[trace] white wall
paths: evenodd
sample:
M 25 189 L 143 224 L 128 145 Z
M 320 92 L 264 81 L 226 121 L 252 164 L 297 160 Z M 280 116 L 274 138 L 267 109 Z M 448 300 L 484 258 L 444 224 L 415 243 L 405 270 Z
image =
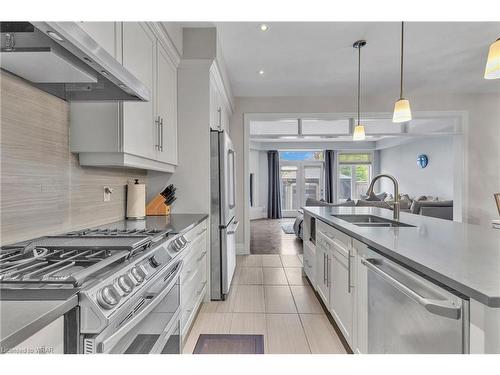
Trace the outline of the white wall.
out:
M 492 194 L 500 190 L 500 95 L 447 95 L 430 93 L 413 97 L 409 91 L 407 95 L 411 102 L 413 112 L 424 111 L 465 111 L 468 116 L 468 128 L 465 140 L 469 150 L 465 164 L 467 179 L 465 183 L 465 193 L 469 206 L 465 208 L 467 222 L 489 227 L 492 218 L 499 218 Z M 353 113 L 355 109 L 355 97 L 236 97 L 235 102 L 235 111 L 231 119 L 231 137 L 237 152 L 237 183 L 238 188 L 237 217 L 243 224 L 244 200 L 244 128 L 244 113 Z M 363 112 L 385 112 L 390 116 L 393 109 L 394 95 L 381 93 L 378 97 L 363 97 Z M 243 233 L 248 231 L 248 227 L 238 232 L 237 242 L 243 243 Z
M 437 197 L 441 200 L 453 200 L 453 173 L 454 169 L 453 136 L 439 136 L 439 137 L 420 139 L 411 141 L 402 145 L 385 149 L 379 151 L 380 172 L 394 175 L 398 180 L 400 192 L 407 194 L 411 197 L 423 195 L 430 195 Z M 429 159 L 429 163 L 427 167 L 423 169 L 418 166 L 416 161 L 419 154 L 426 154 Z M 393 186 L 391 182 L 386 179 L 382 179 L 380 183 L 380 191 L 393 192 Z
M 251 208 L 251 219 L 258 219 L 267 217 L 267 153 L 266 151 L 250 149 L 249 154 L 249 173 L 254 174 L 254 194 L 253 205 Z

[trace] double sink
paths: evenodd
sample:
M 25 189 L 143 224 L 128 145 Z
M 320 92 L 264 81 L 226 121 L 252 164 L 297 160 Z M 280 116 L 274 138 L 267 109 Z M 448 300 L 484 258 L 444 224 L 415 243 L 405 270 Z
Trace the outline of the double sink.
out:
M 372 215 L 361 214 L 357 215 L 353 214 L 352 215 L 340 214 L 331 214 L 335 217 L 348 222 L 354 225 L 361 227 L 414 227 L 416 226 L 397 221 L 384 218 Z

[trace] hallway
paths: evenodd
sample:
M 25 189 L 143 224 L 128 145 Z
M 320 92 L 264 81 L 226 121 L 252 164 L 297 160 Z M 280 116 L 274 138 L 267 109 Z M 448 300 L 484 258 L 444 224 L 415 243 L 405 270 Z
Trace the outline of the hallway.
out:
M 281 226 L 282 223 L 286 223 L 293 224 L 295 218 L 285 218 L 281 219 L 267 219 L 251 220 L 250 254 L 303 254 L 302 241 L 296 238 L 295 234 L 285 234 Z

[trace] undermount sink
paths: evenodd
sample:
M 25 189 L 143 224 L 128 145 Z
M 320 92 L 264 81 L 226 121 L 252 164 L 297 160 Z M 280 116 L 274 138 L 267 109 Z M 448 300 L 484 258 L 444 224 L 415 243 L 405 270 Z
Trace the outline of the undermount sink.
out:
M 372 215 L 353 215 L 331 214 L 335 217 L 348 222 L 354 225 L 362 227 L 416 227 L 412 225 L 380 217 Z

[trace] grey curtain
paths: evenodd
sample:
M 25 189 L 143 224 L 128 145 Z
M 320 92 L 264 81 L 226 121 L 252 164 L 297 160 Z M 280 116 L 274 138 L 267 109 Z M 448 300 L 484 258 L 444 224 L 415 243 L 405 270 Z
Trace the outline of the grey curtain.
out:
M 274 219 L 278 219 L 282 217 L 281 208 L 280 178 L 279 161 L 279 155 L 278 151 L 271 150 L 273 151 L 268 151 L 268 218 Z
M 326 202 L 330 203 L 334 203 L 335 198 L 334 195 L 334 182 L 335 184 L 334 167 L 335 163 L 334 156 L 334 150 L 326 150 L 324 155 L 325 159 L 325 198 Z

